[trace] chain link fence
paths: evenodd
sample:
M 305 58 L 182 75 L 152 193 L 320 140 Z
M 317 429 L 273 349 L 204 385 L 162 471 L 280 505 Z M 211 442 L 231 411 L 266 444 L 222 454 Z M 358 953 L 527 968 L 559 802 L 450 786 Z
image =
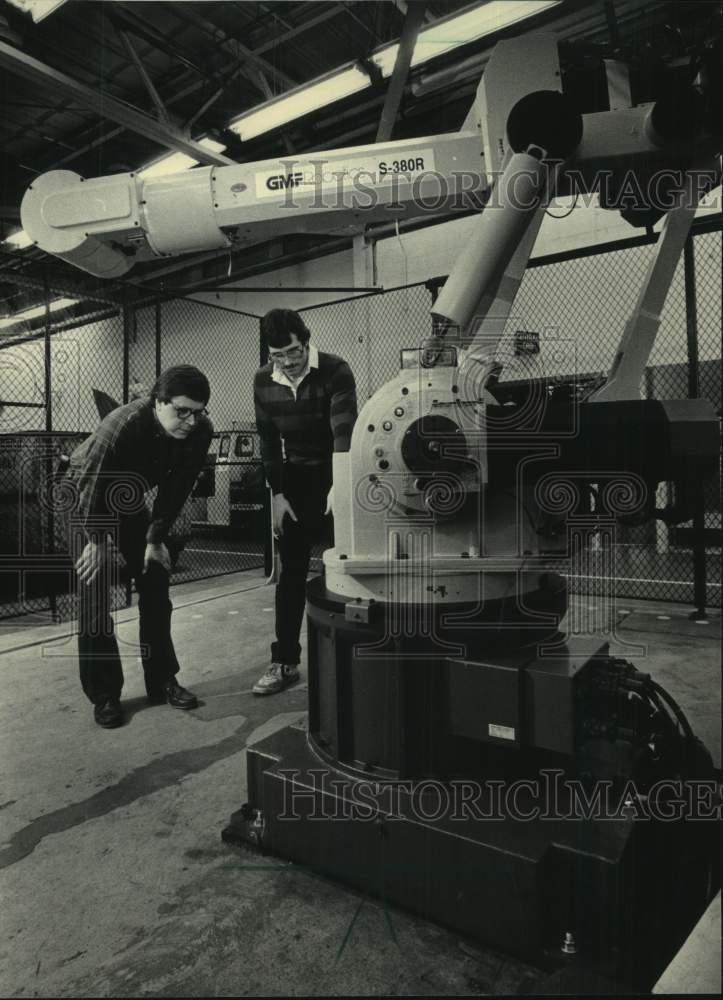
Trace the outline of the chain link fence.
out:
M 697 293 L 696 300 L 697 394 L 710 400 L 719 412 L 723 395 L 721 360 L 723 333 L 723 231 L 701 233 L 693 240 L 694 254 L 693 262 Z M 721 548 L 723 537 L 723 523 L 721 511 L 721 475 L 719 466 L 718 475 L 703 483 L 703 510 L 702 541 L 706 554 L 706 573 L 708 600 L 710 604 L 721 604 Z M 687 531 L 683 526 L 676 530 L 673 540 L 677 545 L 692 545 L 694 529 L 690 524 Z
M 541 347 L 541 370 L 552 381 L 575 374 L 593 379 L 608 373 L 625 323 L 632 311 L 655 248 L 651 242 L 571 259 L 535 263 L 525 275 L 501 351 L 503 361 L 514 357 L 513 339 L 518 329 L 539 331 L 540 343 L 558 344 L 557 352 Z M 655 600 L 671 600 L 703 607 L 707 603 L 720 606 L 720 520 L 717 482 L 706 482 L 706 520 L 718 528 L 705 539 L 697 538 L 693 523 L 669 527 L 657 520 L 638 526 L 617 525 L 614 552 L 589 552 L 585 576 L 571 579 L 572 589 L 591 593 L 612 578 L 618 596 Z M 721 243 L 719 232 L 695 235 L 679 263 L 667 295 L 660 327 L 640 386 L 642 398 L 669 399 L 700 395 L 718 403 L 721 379 L 708 378 L 691 392 L 690 321 L 701 318 L 689 285 L 691 275 L 686 276 L 686 259 L 702 241 Z M 715 323 L 711 300 L 715 301 L 715 288 L 720 289 L 720 258 L 717 266 L 696 277 L 700 303 L 705 302 L 708 327 Z M 660 484 L 656 506 L 665 507 L 675 499 L 673 483 Z M 701 576 L 707 576 L 707 596 L 701 592 Z M 696 565 L 696 550 L 706 565 Z M 718 337 L 720 341 L 720 304 L 718 300 Z M 711 358 L 719 373 L 720 345 L 717 362 Z
M 431 301 L 429 289 L 422 283 L 388 290 L 378 294 L 369 294 L 312 307 L 302 310 L 313 341 L 320 350 L 336 354 L 348 362 L 355 376 L 359 407 L 400 370 L 401 349 L 418 346 L 421 340 L 431 332 Z
M 557 343 L 557 352 L 541 348 L 541 374 L 554 381 L 574 375 L 593 380 L 609 372 L 625 322 L 631 314 L 655 248 L 652 242 L 645 245 L 628 246 L 573 259 L 537 263 L 526 272 L 516 306 L 516 314 L 502 346 L 502 360 L 514 355 L 512 340 L 517 329 L 539 330 L 540 342 Z M 682 545 L 680 529 L 666 526 L 659 520 L 636 526 L 616 525 L 616 541 L 612 554 L 594 547 L 587 553 L 584 574 L 571 574 L 570 582 L 572 591 L 593 594 L 612 585 L 620 597 L 697 603 L 695 561 L 691 535 Z M 663 399 L 688 397 L 688 358 L 685 261 L 681 258 L 670 287 L 657 336 L 640 387 L 642 398 Z M 673 483 L 660 484 L 656 506 L 663 507 L 673 502 Z M 710 587 L 708 601 L 720 604 L 720 588 Z M 712 575 L 716 555 L 711 551 L 707 560 Z
M 263 567 L 268 505 L 253 414 L 251 374 L 258 358 L 258 318 L 188 300 L 172 300 L 126 309 L 100 304 L 81 318 L 63 318 L 51 309 L 47 325 L 42 315 L 0 325 L 0 619 L 17 619 L 25 625 L 76 618 L 77 607 L 67 533 L 51 496 L 53 476 L 63 455 L 69 455 L 107 413 L 125 401 L 147 395 L 161 369 L 176 363 L 193 363 L 207 374 L 212 388 L 211 408 L 215 431 L 206 466 L 173 527 L 168 545 L 173 565 L 172 584 Z M 132 597 L 128 585 L 118 585 L 112 596 L 113 610 L 126 606 Z M 47 297 L 51 304 L 67 301 L 50 288 Z M 145 498 L 150 510 L 156 492 L 152 489 Z
M 95 393 L 115 399 L 122 397 L 123 348 L 122 319 L 119 309 L 100 302 L 76 303 L 49 287 L 46 297 L 49 307 L 19 308 L 19 318 L 2 321 L 0 328 L 0 619 L 22 616 L 24 625 L 76 617 L 72 567 L 62 515 L 56 506 L 52 485 L 61 457 L 70 453 L 99 421 Z M 126 587 L 114 587 L 112 605 L 114 610 L 127 604 Z

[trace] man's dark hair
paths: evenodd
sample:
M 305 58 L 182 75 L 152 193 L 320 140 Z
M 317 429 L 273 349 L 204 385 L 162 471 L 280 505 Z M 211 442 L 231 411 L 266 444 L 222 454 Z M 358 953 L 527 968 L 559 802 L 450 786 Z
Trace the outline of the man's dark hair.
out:
M 210 387 L 207 377 L 196 367 L 189 365 L 177 365 L 164 370 L 155 383 L 151 391 L 151 400 L 156 401 L 167 402 L 178 396 L 185 396 L 204 405 L 208 403 L 210 396 Z
M 266 347 L 277 349 L 285 348 L 291 341 L 291 337 L 295 334 L 301 344 L 307 344 L 310 338 L 310 333 L 299 314 L 292 309 L 275 308 L 265 314 L 261 320 L 261 333 Z

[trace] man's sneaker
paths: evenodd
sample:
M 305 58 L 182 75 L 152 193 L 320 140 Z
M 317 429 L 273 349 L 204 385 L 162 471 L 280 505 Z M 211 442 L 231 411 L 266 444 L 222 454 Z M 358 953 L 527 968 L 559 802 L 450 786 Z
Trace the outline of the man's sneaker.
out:
M 115 728 L 121 726 L 125 720 L 118 699 L 113 697 L 108 697 L 94 705 L 94 718 L 96 723 L 104 728 Z
M 297 666 L 277 663 L 272 663 L 268 670 L 263 674 L 252 688 L 252 692 L 257 695 L 270 695 L 281 691 L 299 680 L 300 676 Z

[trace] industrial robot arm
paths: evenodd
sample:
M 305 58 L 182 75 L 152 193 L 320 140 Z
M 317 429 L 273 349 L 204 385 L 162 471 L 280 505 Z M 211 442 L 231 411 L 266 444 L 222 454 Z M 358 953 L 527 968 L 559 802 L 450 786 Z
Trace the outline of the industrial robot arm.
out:
M 100 277 L 120 277 L 137 262 L 187 253 L 245 246 L 289 232 L 351 232 L 370 222 L 399 217 L 416 206 L 429 214 L 448 211 L 462 195 L 483 190 L 486 182 L 480 167 L 479 135 L 474 132 L 429 137 L 228 166 L 200 167 L 178 174 L 144 179 L 143 174 L 129 173 L 87 180 L 68 170 L 51 171 L 37 178 L 25 194 L 21 207 L 22 226 L 40 248 Z
M 577 188 L 592 190 L 600 164 L 651 167 L 677 165 L 682 158 L 670 117 L 658 103 L 579 116 L 563 92 L 557 40 L 553 35 L 535 34 L 499 43 L 484 73 L 475 100 L 461 132 L 218 167 L 198 167 L 179 174 L 145 177 L 142 172 L 87 179 L 64 169 L 41 174 L 27 190 L 21 205 L 22 226 L 39 247 L 97 276 L 112 278 L 126 274 L 135 263 L 184 253 L 242 247 L 289 232 L 358 232 L 363 225 L 383 220 L 444 213 L 455 207 L 470 209 L 470 198 L 499 191 L 503 200 L 492 199 L 473 238 L 474 255 L 463 254 L 449 282 L 444 304 L 453 323 L 462 322 L 494 286 L 490 272 L 501 273 L 512 260 L 518 272 L 531 251 L 539 215 L 527 201 L 568 189 L 572 170 Z M 686 144 L 684 162 L 706 145 L 706 135 Z M 483 257 L 482 275 L 475 270 Z

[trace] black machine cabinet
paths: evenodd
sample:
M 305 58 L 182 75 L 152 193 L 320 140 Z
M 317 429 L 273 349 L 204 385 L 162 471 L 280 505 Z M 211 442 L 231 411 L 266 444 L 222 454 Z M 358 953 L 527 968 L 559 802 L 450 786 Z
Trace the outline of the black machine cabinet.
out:
M 556 441 L 559 456 L 546 462 L 546 471 L 574 469 L 593 478 L 603 470 L 632 471 L 649 485 L 663 481 L 680 481 L 694 476 L 700 479 L 712 475 L 719 461 L 720 441 L 719 419 L 710 401 L 704 399 L 630 400 L 607 402 L 578 402 L 571 394 L 571 388 L 560 398 L 536 399 L 529 382 L 502 384 L 495 391 L 508 405 L 487 407 L 487 426 L 489 450 L 489 480 L 497 486 L 515 483 L 520 455 L 520 444 L 527 442 L 532 449 L 541 441 Z M 511 419 L 509 406 L 522 415 L 519 420 Z
M 425 636 L 418 633 L 393 635 L 392 621 L 423 620 L 422 608 L 378 604 L 365 607 L 367 622 L 357 620 L 355 612 L 359 602 L 339 598 L 325 590 L 322 578 L 311 581 L 308 588 L 309 658 L 309 732 L 316 751 L 331 761 L 363 774 L 396 779 L 473 772 L 477 761 L 470 759 L 468 747 L 459 745 L 471 736 L 463 725 L 476 726 L 475 743 L 510 743 L 502 728 L 511 720 L 508 714 L 491 715 L 488 723 L 499 731 L 483 729 L 483 718 L 474 707 L 475 691 L 465 691 L 465 683 L 470 679 L 483 688 L 475 694 L 486 703 L 483 711 L 493 712 L 490 698 L 507 702 L 507 712 L 513 712 L 517 721 L 521 710 L 518 679 L 521 670 L 535 655 L 536 642 L 555 635 L 557 625 L 532 623 L 525 618 L 530 611 L 548 611 L 557 623 L 567 605 L 565 580 L 554 574 L 544 574 L 539 589 L 526 596 L 526 613 L 522 612 L 514 599 L 487 602 L 483 611 L 469 628 L 448 625 L 464 607 L 453 604 L 431 606 L 426 610 L 433 625 Z M 503 656 L 501 662 L 468 664 L 460 657 L 480 649 Z M 509 677 L 508 683 L 491 692 L 500 677 Z M 518 725 L 513 744 L 523 738 Z

